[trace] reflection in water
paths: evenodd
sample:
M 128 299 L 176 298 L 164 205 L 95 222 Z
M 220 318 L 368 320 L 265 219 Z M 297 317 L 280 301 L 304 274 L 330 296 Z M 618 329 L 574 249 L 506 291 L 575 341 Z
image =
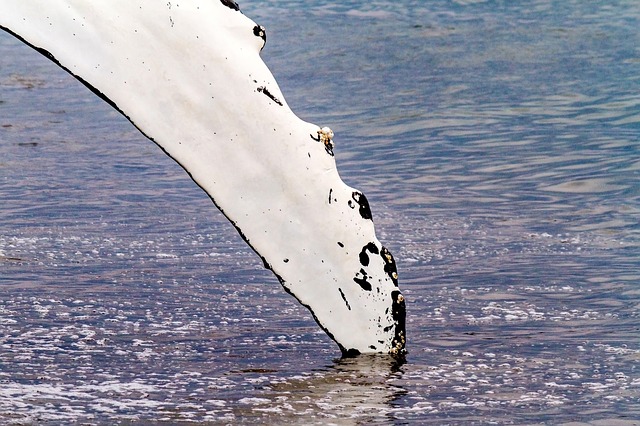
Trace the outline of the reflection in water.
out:
M 273 0 L 248 3 L 244 10 L 272 33 L 264 53 L 292 108 L 309 121 L 330 125 L 336 133 L 336 157 L 344 180 L 368 194 L 380 238 L 395 254 L 407 303 L 408 356 L 405 364 L 381 356 L 334 360 L 338 350 L 303 308 L 290 298 L 184 173 L 118 115 L 52 65 L 6 36 L 0 36 L 0 387 L 0 423 L 166 423 L 363 424 L 575 423 L 634 424 L 640 419 L 639 330 L 640 213 L 638 125 L 640 98 L 637 32 L 640 11 L 634 2 L 535 1 L 496 7 L 495 2 L 463 1 L 342 2 Z
M 342 423 L 350 420 L 354 423 L 360 424 L 387 418 L 392 419 L 398 401 L 407 394 L 406 390 L 394 382 L 402 378 L 402 362 L 390 357 L 362 356 L 355 358 L 338 359 L 330 366 L 301 374 L 290 376 L 278 382 L 268 384 L 267 388 L 249 409 L 254 412 L 263 412 L 280 413 L 279 421 L 306 424 L 324 424 L 338 419 Z

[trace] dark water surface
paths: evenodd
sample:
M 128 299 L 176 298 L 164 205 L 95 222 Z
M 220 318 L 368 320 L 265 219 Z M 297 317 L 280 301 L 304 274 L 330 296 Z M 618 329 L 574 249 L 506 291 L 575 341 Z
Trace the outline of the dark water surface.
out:
M 224 423 L 317 424 L 640 424 L 640 3 L 633 1 L 429 1 L 299 1 L 243 1 L 243 12 L 267 27 L 269 40 L 263 54 L 293 109 L 304 119 L 335 130 L 336 156 L 343 180 L 368 194 L 379 237 L 395 254 L 408 307 L 409 356 L 403 365 L 381 356 L 340 360 L 337 347 L 316 325 L 308 312 L 290 297 L 185 173 L 124 119 L 61 70 L 9 36 L 0 33 L 0 424 Z

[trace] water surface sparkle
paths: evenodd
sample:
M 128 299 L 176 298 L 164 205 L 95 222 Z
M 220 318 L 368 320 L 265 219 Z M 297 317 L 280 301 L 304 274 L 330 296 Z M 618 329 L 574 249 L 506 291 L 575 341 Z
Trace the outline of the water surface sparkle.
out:
M 268 1 L 242 2 L 243 12 L 267 28 L 269 41 L 263 54 L 293 109 L 303 118 L 335 130 L 336 158 L 343 180 L 367 193 L 380 239 L 395 255 L 407 304 L 408 358 L 403 364 L 383 356 L 338 360 L 339 350 L 277 282 L 187 175 L 125 120 L 62 71 L 5 34 L 0 39 L 0 424 L 247 423 L 284 424 L 640 424 L 640 140 L 640 5 L 627 1 L 536 1 L 501 5 L 486 1 Z

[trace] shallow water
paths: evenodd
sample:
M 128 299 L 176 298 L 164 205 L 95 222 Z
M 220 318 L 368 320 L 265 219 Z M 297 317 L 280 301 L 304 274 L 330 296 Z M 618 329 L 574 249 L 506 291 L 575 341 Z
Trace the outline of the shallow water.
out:
M 263 54 L 294 111 L 305 119 L 335 130 L 336 157 L 343 180 L 368 194 L 379 237 L 396 257 L 408 306 L 409 355 L 403 364 L 380 356 L 340 360 L 338 349 L 277 282 L 185 173 L 125 120 L 62 71 L 5 34 L 0 39 L 0 422 L 50 424 L 147 422 L 402 424 L 638 424 L 640 420 L 640 49 L 640 5 L 632 1 L 557 2 L 536 1 L 510 5 L 484 1 L 310 2 L 301 0 L 241 2 L 245 13 L 268 28 L 268 43 Z

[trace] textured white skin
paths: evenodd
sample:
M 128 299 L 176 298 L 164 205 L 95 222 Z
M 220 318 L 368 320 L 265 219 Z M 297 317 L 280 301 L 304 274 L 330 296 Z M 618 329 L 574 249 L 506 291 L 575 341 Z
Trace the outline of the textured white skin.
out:
M 254 22 L 216 0 L 168 2 L 164 0 L 0 0 L 0 25 L 35 48 L 49 52 L 52 59 L 111 103 L 148 137 L 179 163 L 210 197 L 279 278 L 286 290 L 310 309 L 319 325 L 336 341 L 343 351 L 354 349 L 360 352 L 395 352 L 399 347 L 393 342 L 398 324 L 392 316 L 392 292 L 397 291 L 381 256 L 369 253 L 370 263 L 364 269 L 358 255 L 369 242 L 381 249 L 371 220 L 363 218 L 353 198 L 354 190 L 341 182 L 335 162 L 318 136 L 318 126 L 300 120 L 290 109 L 270 72 L 259 56 L 264 41 L 254 34 Z M 373 288 L 368 292 L 353 280 L 364 270 Z

